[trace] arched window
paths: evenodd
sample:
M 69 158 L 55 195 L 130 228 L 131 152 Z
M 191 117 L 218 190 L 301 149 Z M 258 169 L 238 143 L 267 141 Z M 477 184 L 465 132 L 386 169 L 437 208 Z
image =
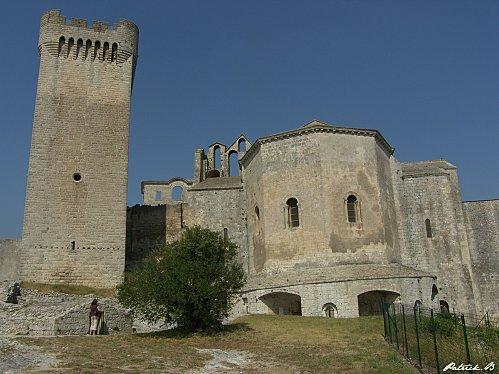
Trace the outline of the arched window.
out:
M 238 152 L 245 152 L 246 150 L 246 140 L 243 138 L 242 138 L 238 140 Z
M 288 225 L 288 227 L 298 227 L 299 225 L 299 214 L 298 203 L 297 199 L 293 198 L 289 198 L 286 203 L 287 207 Z
M 348 222 L 350 223 L 354 223 L 358 221 L 358 201 L 355 195 L 349 195 L 347 198 L 346 202 L 347 210 L 347 214 Z
M 58 56 L 60 56 L 65 43 L 65 39 L 64 36 L 61 36 L 59 40 L 58 51 Z
M 108 41 L 107 43 L 106 41 L 103 46 L 103 48 L 102 61 L 106 61 L 108 57 L 109 45 Z
M 91 49 L 92 43 L 90 40 L 87 40 L 86 43 L 84 59 L 87 59 L 89 53 Z
M 75 39 L 71 38 L 68 40 L 68 44 L 67 57 L 69 57 L 71 55 L 73 46 L 74 46 L 74 40 Z
M 436 296 L 438 293 L 438 289 L 436 285 L 434 283 L 432 287 L 431 300 L 433 301 Z
M 75 59 L 78 59 L 80 56 L 81 50 L 83 46 L 83 41 L 82 39 L 78 39 L 77 44 L 76 54 Z
M 171 196 L 172 200 L 177 201 L 182 201 L 183 199 L 183 188 L 180 186 L 176 186 L 172 188 L 171 192 Z
M 113 43 L 112 45 L 111 62 L 113 62 L 117 60 L 117 51 L 118 47 L 117 43 Z
M 238 153 L 234 151 L 233 151 L 229 153 L 229 175 L 232 176 L 238 176 L 240 175 L 239 162 L 238 157 Z
M 218 170 L 221 170 L 221 150 L 219 145 L 215 146 L 213 150 L 214 154 L 213 156 L 214 168 Z
M 94 60 L 99 58 L 100 48 L 101 46 L 100 41 L 96 41 L 94 47 L 93 60 Z
M 440 300 L 439 305 L 440 303 L 440 308 L 441 314 L 445 315 L 449 315 L 450 313 L 450 309 L 448 303 L 444 300 Z
M 430 219 L 426 219 L 425 222 L 426 234 L 427 238 L 432 238 L 432 231 Z
M 327 303 L 322 307 L 325 317 L 330 318 L 336 318 L 338 317 L 338 313 L 336 305 L 332 303 Z
M 415 312 L 419 312 L 422 306 L 422 302 L 420 300 L 416 300 L 414 304 L 414 310 Z

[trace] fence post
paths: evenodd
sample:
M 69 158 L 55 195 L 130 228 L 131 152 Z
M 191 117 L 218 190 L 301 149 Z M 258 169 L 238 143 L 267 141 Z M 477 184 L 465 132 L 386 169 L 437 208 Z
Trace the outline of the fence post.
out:
M 384 337 L 386 341 L 388 338 L 387 334 L 387 330 L 386 315 L 384 306 L 382 302 L 379 304 L 381 305 L 381 309 L 383 317 L 384 327 Z
M 404 331 L 404 337 L 406 352 L 406 357 L 409 358 L 409 354 L 408 345 L 407 335 L 406 322 L 404 305 L 400 306 L 402 307 L 403 325 Z
M 465 348 L 467 359 L 467 363 L 470 364 L 471 364 L 471 357 L 470 353 L 466 327 L 464 314 L 461 314 L 461 320 L 463 331 L 464 340 Z
M 420 309 L 415 307 L 414 308 L 414 313 L 415 331 L 417 343 L 417 351 L 418 355 L 419 367 L 422 368 L 421 352 L 420 347 L 419 333 L 418 326 L 418 322 L 417 309 Z
M 398 328 L 397 324 L 396 313 L 395 304 L 392 304 L 394 313 L 394 329 L 396 342 L 397 348 L 397 349 L 401 348 L 399 347 L 398 332 Z
M 386 306 L 387 322 L 388 326 L 388 330 L 389 340 L 392 345 L 393 342 L 392 337 L 391 326 L 391 322 L 390 311 L 389 306 Z
M 433 309 L 430 309 L 431 315 L 431 327 L 433 337 L 434 347 L 435 352 L 436 366 L 437 374 L 441 373 L 440 372 L 440 365 L 439 360 L 437 343 L 436 332 L 436 324 L 434 318 L 434 314 Z

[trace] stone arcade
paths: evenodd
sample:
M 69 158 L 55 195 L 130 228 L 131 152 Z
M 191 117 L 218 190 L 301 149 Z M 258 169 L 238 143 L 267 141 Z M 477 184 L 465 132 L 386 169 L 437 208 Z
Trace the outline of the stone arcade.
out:
M 233 313 L 267 313 L 338 317 L 349 317 L 378 313 L 381 300 L 455 309 L 463 312 L 499 314 L 497 299 L 499 200 L 465 202 L 461 200 L 456 167 L 444 160 L 403 163 L 393 157 L 394 150 L 378 131 L 331 125 L 315 120 L 297 129 L 257 139 L 253 144 L 242 134 L 229 147 L 219 142 L 194 152 L 194 177 L 142 182 L 143 205 L 126 208 L 127 152 L 130 97 L 137 55 L 138 28 L 129 21 L 120 21 L 111 29 L 99 21 L 88 27 L 85 20 L 73 19 L 68 23 L 59 11 L 49 11 L 42 16 L 39 47 L 41 57 L 27 188 L 23 237 L 18 259 L 9 258 L 14 251 L 0 250 L 0 265 L 20 262 L 18 277 L 25 280 L 48 283 L 89 284 L 88 271 L 98 272 L 101 287 L 115 286 L 121 282 L 124 269 L 136 267 L 155 243 L 175 240 L 186 226 L 198 225 L 219 231 L 239 246 L 239 257 L 249 279 Z

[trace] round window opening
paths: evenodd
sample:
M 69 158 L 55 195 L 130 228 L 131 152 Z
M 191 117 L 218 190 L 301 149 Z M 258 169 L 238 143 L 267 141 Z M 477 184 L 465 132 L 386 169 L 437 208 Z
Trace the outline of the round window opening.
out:
M 76 182 L 80 182 L 82 178 L 82 177 L 80 173 L 77 173 L 73 174 L 73 180 Z

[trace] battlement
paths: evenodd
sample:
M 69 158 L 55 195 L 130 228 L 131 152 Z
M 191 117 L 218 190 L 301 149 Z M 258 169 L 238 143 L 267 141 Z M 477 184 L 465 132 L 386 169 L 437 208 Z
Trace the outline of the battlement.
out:
M 81 28 L 91 30 L 97 32 L 105 32 L 109 30 L 117 30 L 121 28 L 127 29 L 134 33 L 138 33 L 138 27 L 134 23 L 130 21 L 125 19 L 121 19 L 116 23 L 109 29 L 109 24 L 104 21 L 93 21 L 90 28 L 86 19 L 78 18 L 70 18 L 68 21 L 65 16 L 61 15 L 61 11 L 58 9 L 53 9 L 44 13 L 41 18 L 41 27 L 51 24 L 69 26 Z
M 139 30 L 133 22 L 124 19 L 119 21 L 111 27 L 104 21 L 93 21 L 89 27 L 86 19 L 72 18 L 68 20 L 61 14 L 60 10 L 50 10 L 42 14 L 38 49 L 41 56 L 43 49 L 54 57 L 71 60 L 108 62 L 120 65 L 124 63 L 132 57 L 133 71 L 136 63 Z

